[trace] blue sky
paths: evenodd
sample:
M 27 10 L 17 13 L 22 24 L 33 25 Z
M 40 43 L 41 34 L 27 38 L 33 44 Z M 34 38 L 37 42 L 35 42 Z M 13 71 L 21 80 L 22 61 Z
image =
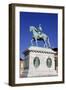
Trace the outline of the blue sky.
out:
M 43 25 L 42 26 L 43 32 L 47 34 L 49 37 L 49 39 L 51 44 L 51 48 L 57 48 L 58 46 L 58 15 L 57 14 L 49 13 L 41 13 L 27 12 L 20 12 L 20 57 L 22 57 L 22 52 L 28 48 L 30 46 L 31 46 L 32 32 L 29 31 L 29 27 L 32 26 L 38 27 L 39 24 Z M 38 41 L 39 46 L 42 47 L 43 47 L 43 42 L 41 41 L 42 42 Z M 34 44 L 35 46 L 35 43 Z

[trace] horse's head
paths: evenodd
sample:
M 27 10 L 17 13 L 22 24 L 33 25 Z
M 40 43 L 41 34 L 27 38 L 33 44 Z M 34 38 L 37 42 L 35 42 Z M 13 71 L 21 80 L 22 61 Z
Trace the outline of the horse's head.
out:
M 32 26 L 29 27 L 30 33 L 32 30 Z
M 34 30 L 36 28 L 34 26 L 30 26 L 29 28 L 30 32 Z
M 30 26 L 30 32 L 31 32 L 35 35 L 39 35 L 37 28 L 33 26 Z

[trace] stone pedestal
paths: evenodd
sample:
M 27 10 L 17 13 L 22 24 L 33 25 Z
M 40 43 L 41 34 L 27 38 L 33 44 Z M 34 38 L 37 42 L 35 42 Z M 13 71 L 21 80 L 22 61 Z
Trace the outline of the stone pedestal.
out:
M 55 53 L 52 49 L 48 48 L 45 48 L 33 46 L 30 47 L 24 52 L 25 56 L 25 62 L 24 66 L 26 67 L 26 72 L 24 72 L 25 74 L 25 76 L 30 77 L 36 76 L 34 77 L 39 76 L 53 76 L 57 75 L 57 73 L 55 69 L 55 58 L 54 58 L 56 53 L 56 51 Z

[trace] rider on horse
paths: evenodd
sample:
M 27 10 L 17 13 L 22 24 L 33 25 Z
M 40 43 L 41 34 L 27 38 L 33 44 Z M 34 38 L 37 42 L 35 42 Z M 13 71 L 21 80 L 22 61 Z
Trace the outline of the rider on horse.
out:
M 38 31 L 39 35 L 43 34 L 42 33 L 42 29 L 41 24 L 39 24 Z

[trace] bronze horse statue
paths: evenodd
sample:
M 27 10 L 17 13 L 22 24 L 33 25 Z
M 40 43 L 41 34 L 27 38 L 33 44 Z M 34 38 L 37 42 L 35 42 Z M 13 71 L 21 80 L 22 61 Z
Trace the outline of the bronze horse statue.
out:
M 41 34 L 37 31 L 39 31 L 36 27 L 32 26 L 30 26 L 30 32 L 34 33 L 33 34 L 32 38 L 31 43 L 33 46 L 33 41 L 37 42 L 36 43 L 36 46 L 38 46 L 38 44 L 37 40 L 42 40 L 44 43 L 44 47 L 49 48 L 50 48 L 50 45 L 49 38 L 45 33 L 41 33 Z

